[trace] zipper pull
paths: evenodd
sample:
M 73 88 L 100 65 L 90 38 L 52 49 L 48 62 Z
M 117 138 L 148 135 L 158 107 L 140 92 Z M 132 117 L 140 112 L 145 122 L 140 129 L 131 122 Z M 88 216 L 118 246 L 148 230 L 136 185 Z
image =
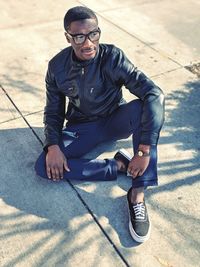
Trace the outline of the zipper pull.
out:
M 84 75 L 84 68 L 81 69 L 81 74 Z

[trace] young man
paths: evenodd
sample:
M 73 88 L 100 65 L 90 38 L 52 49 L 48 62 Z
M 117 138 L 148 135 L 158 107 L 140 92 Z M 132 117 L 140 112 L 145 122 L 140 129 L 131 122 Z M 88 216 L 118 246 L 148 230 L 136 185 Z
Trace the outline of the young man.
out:
M 157 185 L 157 144 L 164 117 L 164 97 L 161 90 L 129 61 L 121 50 L 113 45 L 99 44 L 101 31 L 98 25 L 98 19 L 93 11 L 85 7 L 79 6 L 69 9 L 64 18 L 65 37 L 71 45 L 63 50 L 50 60 L 46 77 L 46 84 L 47 100 L 44 114 L 45 138 L 44 150 L 38 159 L 35 166 L 36 172 L 39 176 L 56 181 L 61 179 L 96 180 L 107 181 L 116 179 L 118 171 L 124 172 L 132 176 L 132 185 L 127 195 L 130 218 L 129 227 L 132 237 L 138 242 L 143 242 L 149 238 L 150 230 L 150 224 L 144 198 L 144 187 Z M 118 151 L 112 159 L 92 160 L 81 157 L 103 141 L 116 140 L 129 137 L 131 134 L 133 138 L 134 157 L 130 157 L 125 150 Z M 123 85 L 133 94 L 139 98 L 126 104 L 122 98 L 122 88 Z M 68 100 L 67 113 L 65 110 L 66 96 Z M 63 131 L 63 125 L 66 118 L 66 126 Z

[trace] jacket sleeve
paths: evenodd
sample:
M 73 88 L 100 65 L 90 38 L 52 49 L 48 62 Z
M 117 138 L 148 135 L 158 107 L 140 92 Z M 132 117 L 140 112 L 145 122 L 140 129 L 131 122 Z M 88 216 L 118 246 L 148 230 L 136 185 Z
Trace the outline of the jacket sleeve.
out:
M 45 124 L 44 132 L 45 136 L 44 149 L 46 151 L 48 147 L 48 146 L 52 145 L 57 144 L 59 143 L 62 131 L 65 115 L 65 96 L 59 92 L 59 91 L 56 84 L 54 75 L 49 64 L 45 80 L 46 84 L 46 105 L 44 111 L 44 126 Z
M 131 63 L 120 49 L 115 48 L 113 55 L 112 67 L 113 73 L 114 78 L 116 83 L 123 85 L 133 94 L 143 101 L 143 107 L 141 123 L 141 129 L 142 131 L 140 140 L 140 144 L 151 145 L 157 144 L 159 136 L 160 131 L 164 121 L 164 95 L 161 89 L 152 82 L 144 73 L 140 71 Z

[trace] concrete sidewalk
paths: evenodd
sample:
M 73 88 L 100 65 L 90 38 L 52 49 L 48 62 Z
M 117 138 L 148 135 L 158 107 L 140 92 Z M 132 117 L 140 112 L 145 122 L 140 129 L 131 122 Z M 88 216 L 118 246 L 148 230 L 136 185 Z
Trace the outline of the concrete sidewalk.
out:
M 161 1 L 139 0 L 84 1 L 36 1 L 25 1 L 3 0 L 0 3 L 0 41 L 1 50 L 0 73 L 0 150 L 1 154 L 0 163 L 0 267 L 15 266 L 47 267 L 56 266 L 107 267 L 116 266 L 147 267 L 199 267 L 200 249 L 199 235 L 200 231 L 200 182 L 200 146 L 199 115 L 200 83 L 197 75 L 188 70 L 188 65 L 192 71 L 200 62 L 200 0 Z M 152 223 L 152 231 L 150 240 L 141 245 L 136 244 L 129 235 L 126 193 L 132 183 L 129 179 L 121 176 L 116 182 L 68 182 L 54 183 L 40 179 L 35 174 L 33 169 L 34 163 L 42 148 L 43 134 L 42 116 L 45 103 L 45 92 L 44 77 L 49 59 L 67 45 L 63 33 L 63 17 L 67 9 L 77 5 L 86 5 L 97 12 L 102 33 L 102 42 L 113 43 L 123 49 L 130 59 L 162 88 L 166 95 L 166 121 L 161 135 L 159 148 L 159 187 L 148 188 L 146 200 Z M 132 152 L 130 140 L 121 140 L 116 143 L 103 144 L 89 155 L 102 158 L 113 156 L 116 150 L 123 147 Z M 129 100 L 133 97 L 124 89 L 125 98 Z

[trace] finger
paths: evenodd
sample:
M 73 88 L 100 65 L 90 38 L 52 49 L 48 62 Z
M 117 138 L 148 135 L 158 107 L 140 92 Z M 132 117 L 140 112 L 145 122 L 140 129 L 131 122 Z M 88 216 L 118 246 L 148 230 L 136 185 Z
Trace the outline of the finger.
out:
M 141 170 L 138 172 L 138 176 L 142 176 L 144 172 L 144 171 Z
M 54 167 L 52 167 L 51 170 L 51 176 L 54 182 L 56 179 L 56 171 Z
M 59 179 L 63 179 L 63 167 L 60 167 L 59 170 Z
M 47 166 L 46 170 L 48 178 L 51 179 L 52 178 L 51 175 L 51 170 L 49 166 Z
M 60 180 L 60 172 L 58 167 L 56 168 L 55 169 L 55 178 L 56 180 Z
M 138 169 L 134 169 L 134 171 L 133 169 L 131 173 L 134 179 L 135 178 L 139 175 L 138 174 L 139 170 Z
M 132 168 L 130 167 L 128 167 L 127 171 L 129 171 L 127 172 L 131 174 L 132 170 Z
M 65 158 L 64 163 L 64 169 L 69 172 L 70 172 L 70 170 L 67 163 L 67 160 Z

